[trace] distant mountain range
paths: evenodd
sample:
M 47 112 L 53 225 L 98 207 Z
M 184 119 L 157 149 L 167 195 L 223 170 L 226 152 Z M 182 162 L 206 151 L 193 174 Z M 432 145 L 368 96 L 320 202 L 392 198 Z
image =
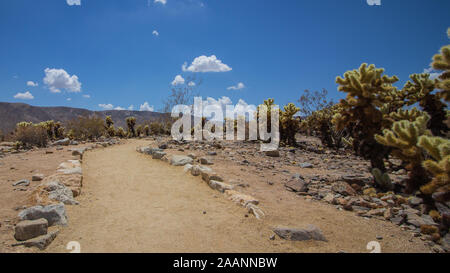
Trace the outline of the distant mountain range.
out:
M 121 111 L 117 110 L 103 111 L 91 111 L 86 109 L 65 107 L 42 107 L 34 106 L 22 103 L 12 103 L 0 102 L 0 129 L 5 133 L 13 131 L 17 123 L 24 121 L 36 123 L 49 120 L 59 121 L 64 123 L 80 116 L 89 116 L 96 115 L 99 117 L 104 118 L 108 115 L 112 117 L 116 127 L 126 127 L 126 117 L 135 116 L 138 124 L 148 121 L 157 121 L 168 115 L 163 113 L 144 111 L 133 111 L 125 110 Z

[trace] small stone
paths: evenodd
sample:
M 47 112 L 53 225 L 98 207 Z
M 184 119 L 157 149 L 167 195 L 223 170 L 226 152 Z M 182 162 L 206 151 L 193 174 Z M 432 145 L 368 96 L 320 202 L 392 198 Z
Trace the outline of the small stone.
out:
M 212 156 L 216 156 L 217 154 L 217 152 L 213 151 L 211 151 L 207 153 L 208 155 Z
M 164 144 L 159 145 L 159 149 L 163 149 L 163 150 L 168 148 L 168 144 L 164 143 Z
M 320 229 L 315 226 L 311 225 L 308 225 L 308 227 L 304 229 L 292 228 L 275 228 L 274 231 L 280 238 L 293 241 L 304 241 L 311 240 L 324 241 L 328 241 L 322 233 Z
M 223 193 L 226 190 L 232 190 L 233 188 L 233 186 L 225 183 L 213 180 L 210 180 L 209 183 L 209 185 L 211 188 Z
M 200 163 L 203 165 L 213 165 L 213 162 L 209 159 L 205 157 L 201 157 L 203 158 L 200 158 Z
M 345 196 L 351 196 L 356 195 L 356 193 L 355 191 L 348 183 L 344 182 L 337 182 L 332 185 L 331 190 L 335 192 L 339 193 Z
M 32 176 L 32 181 L 39 181 L 43 180 L 45 176 L 42 174 L 36 174 Z
M 381 240 L 384 238 L 382 236 L 378 235 L 376 237 L 377 240 Z
M 64 146 L 68 146 L 70 143 L 70 139 L 68 138 L 64 138 L 66 139 L 59 140 L 54 142 L 53 145 L 56 146 L 60 145 Z
M 313 165 L 310 163 L 301 163 L 298 165 L 302 168 L 313 168 Z
M 274 150 L 270 151 L 267 151 L 265 152 L 266 156 L 273 157 L 280 157 L 280 154 L 278 150 Z
M 417 206 L 423 203 L 423 199 L 421 198 L 415 197 L 413 197 L 409 199 L 408 202 L 411 206 Z
M 269 239 L 271 240 L 275 240 L 275 236 L 276 238 L 275 234 L 272 234 Z
M 14 186 L 28 186 L 30 185 L 30 181 L 28 180 L 22 179 L 24 180 L 20 180 L 12 184 Z

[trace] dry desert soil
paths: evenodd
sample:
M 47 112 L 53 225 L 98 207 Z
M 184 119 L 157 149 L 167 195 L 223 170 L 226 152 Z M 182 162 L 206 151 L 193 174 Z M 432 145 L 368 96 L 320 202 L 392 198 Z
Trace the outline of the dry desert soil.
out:
M 431 252 L 424 242 L 390 222 L 360 217 L 349 211 L 339 211 L 332 205 L 307 199 L 286 190 L 282 184 L 277 182 L 277 177 L 270 177 L 275 183 L 269 184 L 249 168 L 243 168 L 238 162 L 217 160 L 212 167 L 232 177 L 246 182 L 245 192 L 260 200 L 260 206 L 266 215 L 262 220 L 258 220 L 245 209 L 228 200 L 220 193 L 210 188 L 199 178 L 184 173 L 182 167 L 175 167 L 164 162 L 136 152 L 136 147 L 155 144 L 152 140 L 125 140 L 122 144 L 86 152 L 83 158 L 83 186 L 81 195 L 76 198 L 80 205 L 66 206 L 68 227 L 57 227 L 61 232 L 44 252 L 69 252 L 66 245 L 72 241 L 80 242 L 81 252 L 290 252 L 370 252 L 366 245 L 372 241 L 379 241 L 382 252 Z M 37 182 L 20 191 L 11 184 L 20 179 L 31 179 L 32 173 L 52 174 L 60 163 L 73 157 L 66 146 L 63 150 L 47 154 L 41 149 L 6 156 L 0 160 L 0 252 L 41 252 L 37 249 L 20 246 L 14 247 L 14 224 L 18 222 L 17 215 L 23 205 L 27 206 L 27 198 Z M 306 227 L 310 223 L 321 229 L 328 242 L 310 241 L 294 242 L 272 237 L 274 227 Z M 179 150 L 178 154 L 188 154 Z

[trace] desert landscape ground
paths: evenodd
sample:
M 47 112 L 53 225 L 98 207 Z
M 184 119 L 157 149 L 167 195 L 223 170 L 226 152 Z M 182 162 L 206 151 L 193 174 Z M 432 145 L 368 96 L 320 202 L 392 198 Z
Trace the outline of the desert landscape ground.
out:
M 384 214 L 358 216 L 358 209 L 344 209 L 340 202 L 361 198 L 354 191 L 329 203 L 317 200 L 312 194 L 313 188 L 319 184 L 318 191 L 324 190 L 326 195 L 338 193 L 328 189 L 331 181 L 339 181 L 342 176 L 353 176 L 354 180 L 367 178 L 365 171 L 367 163 L 355 157 L 326 151 L 316 153 L 293 149 L 283 149 L 279 157 L 269 157 L 258 151 L 258 145 L 254 143 L 177 144 L 168 138 L 123 140 L 118 144 L 85 152 L 82 159 L 83 183 L 81 194 L 76 199 L 80 205 L 65 205 L 69 225 L 65 227 L 57 227 L 59 234 L 44 252 L 69 252 L 66 245 L 72 241 L 80 242 L 81 252 L 371 252 L 366 247 L 370 241 L 380 242 L 382 252 L 430 252 L 442 250 L 407 225 L 400 226 L 385 220 Z M 50 176 L 61 162 L 71 159 L 80 159 L 70 150 L 90 146 L 89 145 L 65 146 L 61 151 L 54 148 L 41 149 L 3 156 L 0 167 L 1 181 L 1 230 L 1 252 L 40 252 L 38 248 L 14 247 L 14 226 L 18 221 L 18 212 L 31 205 L 29 198 L 40 182 L 33 182 L 28 186 L 12 186 L 13 182 L 30 178 L 37 173 Z M 265 216 L 259 220 L 246 209 L 227 199 L 226 195 L 212 189 L 200 177 L 190 176 L 181 166 L 172 166 L 165 161 L 152 159 L 149 155 L 136 152 L 136 147 L 156 147 L 171 142 L 165 150 L 168 159 L 172 155 L 189 155 L 208 160 L 211 167 L 228 183 L 241 192 L 256 198 Z M 274 228 L 280 227 L 303 228 L 313 224 L 322 231 L 327 241 L 288 241 L 275 235 Z M 311 189 L 311 194 L 295 192 L 296 184 L 306 182 Z M 306 138 L 304 142 L 318 142 L 313 138 Z

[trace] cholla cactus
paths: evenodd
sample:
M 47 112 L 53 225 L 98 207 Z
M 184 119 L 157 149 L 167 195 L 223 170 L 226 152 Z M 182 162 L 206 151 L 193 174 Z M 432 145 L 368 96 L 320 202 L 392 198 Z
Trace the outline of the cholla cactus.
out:
M 382 173 L 379 169 L 375 168 L 371 172 L 374 177 L 375 181 L 378 185 L 382 185 L 380 186 L 385 189 L 392 190 L 394 189 L 394 187 L 390 178 L 388 174 L 386 173 Z
M 280 140 L 285 144 L 292 146 L 296 146 L 295 134 L 299 131 L 299 121 L 294 118 L 294 116 L 300 109 L 293 104 L 294 103 L 290 103 L 284 107 L 284 111 L 281 111 L 280 118 Z
M 422 115 L 418 116 L 414 121 L 405 120 L 401 120 L 394 123 L 391 130 L 387 129 L 383 130 L 383 135 L 376 135 L 375 138 L 378 142 L 386 146 L 394 148 L 392 154 L 408 164 L 406 167 L 409 171 L 409 178 L 407 181 L 407 192 L 411 193 L 419 189 L 419 187 L 431 180 L 422 165 L 424 158 L 423 150 L 418 145 L 419 137 L 424 136 L 430 136 L 431 132 L 427 128 L 427 123 L 430 118 L 428 114 L 422 112 Z
M 107 128 L 111 127 L 114 123 L 111 117 L 112 116 L 106 116 L 105 120 L 106 128 Z
M 384 124 L 383 119 L 383 114 L 380 109 L 385 104 L 394 101 L 398 90 L 392 85 L 399 80 L 396 76 L 390 77 L 383 75 L 385 69 L 379 69 L 372 65 L 367 66 L 364 62 L 358 70 L 349 71 L 344 74 L 344 78 L 337 77 L 336 81 L 339 85 L 338 90 L 348 93 L 346 99 L 340 101 L 340 106 L 343 109 L 333 117 L 333 122 L 338 130 L 348 129 L 353 139 L 353 147 L 356 153 L 371 161 L 372 168 L 377 168 L 382 172 L 386 172 L 384 161 L 388 154 L 389 149 L 374 140 L 374 135 L 381 133 Z
M 395 112 L 390 113 L 389 116 L 394 122 L 397 121 L 405 120 L 413 122 L 414 121 L 418 118 L 418 117 L 423 116 L 424 113 L 416 108 L 415 106 L 414 108 L 410 109 L 399 109 Z
M 115 135 L 121 138 L 127 137 L 125 136 L 127 135 L 125 131 L 122 127 L 119 127 L 116 132 Z
M 418 146 L 422 148 L 430 155 L 432 159 L 427 160 L 422 163 L 423 167 L 433 175 L 433 179 L 427 184 L 421 187 L 420 190 L 425 194 L 432 194 L 435 192 L 450 192 L 450 140 L 439 137 L 421 136 L 419 139 Z
M 136 118 L 134 117 L 130 117 L 126 118 L 126 121 L 128 129 L 128 137 L 136 137 L 135 124 L 136 126 Z
M 143 132 L 143 127 L 142 125 L 138 125 L 136 129 L 136 136 L 139 137 L 140 137 Z
M 432 67 L 437 70 L 443 71 L 441 75 L 439 76 L 439 80 L 437 84 L 437 88 L 441 90 L 438 94 L 439 96 L 448 102 L 450 99 L 450 44 L 441 48 L 440 54 L 436 54 L 433 58 L 433 62 L 431 64 Z M 448 28 L 447 33 L 450 39 L 450 28 Z
M 440 99 L 439 95 L 432 93 L 435 89 L 437 85 L 437 80 L 431 80 L 429 74 L 423 73 L 425 74 L 414 74 L 410 76 L 411 80 L 406 83 L 402 90 L 404 93 L 408 105 L 412 105 L 418 102 L 421 107 L 430 115 L 430 119 L 427 125 L 434 135 L 439 136 L 445 135 L 448 130 L 446 123 L 445 125 L 446 115 L 446 106 Z

